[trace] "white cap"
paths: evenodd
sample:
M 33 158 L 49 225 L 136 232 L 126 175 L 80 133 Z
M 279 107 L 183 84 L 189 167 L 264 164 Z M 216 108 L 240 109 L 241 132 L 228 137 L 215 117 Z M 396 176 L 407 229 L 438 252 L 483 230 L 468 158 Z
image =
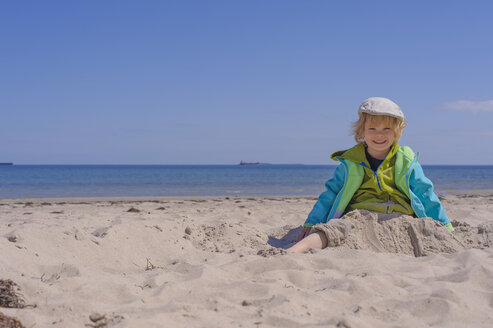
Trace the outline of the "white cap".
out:
M 373 115 L 383 115 L 392 116 L 397 118 L 405 122 L 405 117 L 402 111 L 398 105 L 389 99 L 381 97 L 372 97 L 365 100 L 360 106 L 358 112 L 364 112 Z

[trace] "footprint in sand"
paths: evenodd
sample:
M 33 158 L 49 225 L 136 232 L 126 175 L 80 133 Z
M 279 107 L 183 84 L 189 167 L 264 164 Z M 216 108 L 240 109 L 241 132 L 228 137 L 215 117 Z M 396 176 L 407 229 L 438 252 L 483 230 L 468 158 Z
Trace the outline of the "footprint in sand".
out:
M 77 267 L 69 264 L 62 264 L 58 266 L 45 266 L 43 270 L 42 269 L 43 273 L 41 277 L 41 281 L 47 284 L 51 285 L 55 283 L 59 280 L 64 278 L 68 278 L 80 276 L 80 272 Z
M 104 238 L 107 234 L 110 229 L 110 227 L 102 227 L 98 228 L 94 231 L 91 234 L 96 237 L 100 238 Z

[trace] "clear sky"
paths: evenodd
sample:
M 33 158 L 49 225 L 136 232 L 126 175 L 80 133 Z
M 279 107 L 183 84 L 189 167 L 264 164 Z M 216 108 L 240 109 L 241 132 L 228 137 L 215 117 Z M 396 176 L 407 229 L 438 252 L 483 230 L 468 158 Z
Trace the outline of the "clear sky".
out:
M 323 1 L 319 0 L 131 1 L 16 1 L 0 0 L 0 161 L 21 164 L 236 164 L 241 160 L 280 163 L 335 164 L 328 158 L 332 152 L 350 147 L 355 143 L 349 133 L 351 122 L 356 119 L 358 105 L 370 96 L 388 97 L 400 105 L 407 117 L 408 124 L 400 143 L 419 151 L 421 164 L 493 164 L 493 1 Z

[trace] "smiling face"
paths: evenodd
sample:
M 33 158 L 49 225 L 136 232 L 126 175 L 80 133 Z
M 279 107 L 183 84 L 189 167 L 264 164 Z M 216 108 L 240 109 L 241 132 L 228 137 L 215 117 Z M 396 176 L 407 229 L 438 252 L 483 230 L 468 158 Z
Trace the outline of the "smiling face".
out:
M 365 122 L 363 135 L 362 135 L 368 147 L 368 153 L 373 157 L 377 159 L 384 159 L 389 152 L 391 147 L 394 143 L 395 139 L 395 133 L 393 127 L 389 121 L 390 120 L 379 119 L 379 116 L 374 119 L 368 120 Z

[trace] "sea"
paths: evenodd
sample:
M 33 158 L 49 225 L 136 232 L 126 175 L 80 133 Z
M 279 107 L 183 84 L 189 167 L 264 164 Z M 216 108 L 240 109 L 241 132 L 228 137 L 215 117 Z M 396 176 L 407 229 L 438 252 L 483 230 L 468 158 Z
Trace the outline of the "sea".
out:
M 195 196 L 317 196 L 325 189 L 324 184 L 332 176 L 336 166 L 328 165 L 285 165 L 261 164 L 259 165 L 11 165 L 0 165 L 0 199 L 13 198 L 93 197 L 126 197 Z M 460 191 L 493 190 L 493 166 L 442 166 L 424 165 L 423 169 L 427 177 L 433 181 L 437 194 L 444 195 Z

